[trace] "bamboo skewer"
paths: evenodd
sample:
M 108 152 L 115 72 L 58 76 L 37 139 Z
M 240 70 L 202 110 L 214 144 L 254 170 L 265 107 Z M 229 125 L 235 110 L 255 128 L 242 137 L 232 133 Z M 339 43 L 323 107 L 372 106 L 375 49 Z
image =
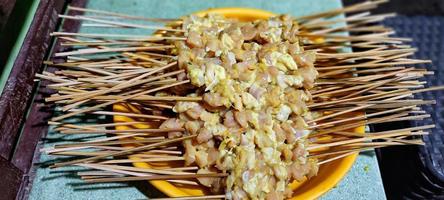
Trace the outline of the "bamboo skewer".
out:
M 90 180 L 86 180 L 86 182 L 93 183 L 97 183 L 116 182 L 139 181 L 144 180 L 158 180 L 179 179 L 188 179 L 192 178 L 211 177 L 224 177 L 228 175 L 224 173 L 218 173 L 216 174 L 199 174 L 179 175 L 154 175 L 150 176 L 132 177 L 111 178 L 101 178 Z
M 318 162 L 318 165 L 320 165 L 336 160 L 350 155 L 353 154 L 358 153 L 353 151 L 348 153 L 347 153 L 331 158 Z
M 187 79 L 186 81 L 182 81 L 177 83 L 164 86 L 146 91 L 142 92 L 132 95 L 113 100 L 100 104 L 77 111 L 60 116 L 52 119 L 54 121 L 59 121 L 66 118 L 77 115 L 83 113 L 92 111 L 100 108 L 103 107 L 114 104 L 130 99 L 143 95 L 150 93 L 168 88 L 187 83 L 189 82 Z M 151 116 L 151 118 L 164 119 L 166 119 L 164 117 L 156 116 Z
M 65 144 L 55 145 L 55 147 L 71 147 L 75 146 L 94 145 L 108 145 L 121 144 L 133 142 L 136 142 L 136 140 L 114 141 L 111 140 L 117 140 L 132 137 L 142 136 L 144 134 L 129 134 L 127 135 L 120 135 L 111 137 L 107 137 L 102 139 L 93 140 L 89 142 L 81 142 L 77 143 Z M 165 139 L 165 137 L 161 136 L 157 137 L 152 137 L 144 139 L 137 140 L 137 143 L 152 142 L 157 142 L 161 141 Z
M 138 80 L 140 80 L 156 73 L 167 69 L 177 64 L 177 62 L 174 62 L 169 64 L 155 70 L 153 70 L 145 74 L 139 76 L 130 80 L 125 83 L 120 84 L 108 89 L 100 91 L 95 92 L 91 94 L 83 96 L 83 97 L 76 98 L 68 102 L 70 103 L 74 103 L 74 102 L 83 100 L 96 96 L 105 94 L 116 90 L 120 90 L 129 87 L 135 86 L 153 81 L 158 80 L 162 78 L 178 74 L 179 73 L 184 72 L 180 70 L 173 72 L 168 73 L 161 76 L 159 76 L 141 81 Z
M 81 166 L 96 169 L 108 171 L 120 174 L 130 175 L 140 177 L 144 177 L 148 175 L 153 175 L 148 173 L 133 172 L 119 169 L 115 169 L 101 165 L 82 164 L 79 164 L 79 166 Z M 198 184 L 192 181 L 180 180 L 167 180 L 168 182 L 172 182 L 190 185 L 196 185 Z M 95 178 L 90 179 L 93 180 L 97 178 Z M 102 176 L 101 178 L 103 178 Z
M 75 15 L 77 16 L 62 15 L 58 14 L 59 18 L 69 19 L 74 20 L 79 20 L 95 22 L 103 24 L 114 25 L 126 27 L 140 28 L 144 29 L 155 30 L 159 30 L 177 32 L 184 32 L 184 30 L 175 29 L 162 27 L 163 26 L 151 26 L 136 24 L 127 23 L 112 21 L 100 19 L 96 19 L 89 17 L 81 16 Z
M 98 133 L 123 133 L 121 132 L 130 133 L 162 133 L 169 132 L 184 131 L 184 129 L 182 128 L 166 128 L 164 129 L 136 129 L 116 130 L 71 130 L 61 131 L 61 133 L 70 134 L 76 134 L 81 133 L 85 134 Z
M 55 56 L 56 57 L 76 55 L 95 54 L 100 53 L 121 52 L 135 51 L 154 50 L 161 50 L 173 48 L 175 46 L 170 45 L 156 46 L 158 45 L 154 46 L 136 47 L 128 47 L 114 48 L 100 49 L 94 48 L 77 50 L 69 52 L 56 53 Z M 116 75 L 114 74 L 106 74 L 109 75 Z
M 92 9 L 80 8 L 81 7 L 68 6 L 67 9 L 70 10 L 80 11 L 85 12 L 89 12 L 99 14 L 103 14 L 109 16 L 114 16 L 123 18 L 128 19 L 133 19 L 150 21 L 161 22 L 166 22 L 177 21 L 180 19 L 168 19 L 154 18 L 150 18 L 135 16 L 118 13 L 106 11 Z
M 59 167 L 76 164 L 84 162 L 92 161 L 101 159 L 112 156 L 118 156 L 125 155 L 136 152 L 146 150 L 148 150 L 164 145 L 177 142 L 195 137 L 196 137 L 196 135 L 192 135 L 190 136 L 186 136 L 181 138 L 166 140 L 165 141 L 147 145 L 133 148 L 126 150 L 118 152 L 105 154 L 106 155 L 101 155 L 93 157 L 82 159 L 65 162 L 59 163 L 54 164 L 52 167 Z

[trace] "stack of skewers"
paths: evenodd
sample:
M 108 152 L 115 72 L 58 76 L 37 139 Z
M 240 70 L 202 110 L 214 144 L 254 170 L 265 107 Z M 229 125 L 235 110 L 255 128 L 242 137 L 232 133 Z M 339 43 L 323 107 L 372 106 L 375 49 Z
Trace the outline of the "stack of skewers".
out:
M 53 82 L 45 86 L 57 92 L 45 99 L 49 103 L 56 103 L 61 114 L 51 119 L 48 123 L 54 126 L 54 130 L 64 134 L 106 134 L 107 137 L 60 145 L 42 151 L 51 155 L 80 157 L 70 161 L 55 163 L 53 167 L 76 165 L 91 169 L 91 171 L 77 173 L 81 178 L 90 183 L 148 180 L 165 180 L 171 183 L 198 186 L 197 178 L 226 177 L 229 172 L 197 174 L 198 166 L 186 166 L 182 164 L 166 167 L 143 169 L 127 165 L 136 162 L 146 162 L 153 166 L 157 163 L 180 163 L 185 160 L 180 142 L 196 137 L 196 135 L 187 135 L 176 138 L 168 138 L 167 132 L 184 132 L 185 128 L 158 128 L 159 124 L 170 117 L 161 114 L 173 109 L 177 102 L 202 102 L 203 96 L 172 95 L 156 96 L 152 94 L 191 84 L 189 79 L 181 80 L 176 77 L 187 70 L 177 68 L 178 62 L 177 57 L 171 54 L 175 41 L 187 41 L 187 32 L 180 28 L 181 19 L 152 19 L 104 11 L 73 7 L 69 9 L 94 15 L 59 15 L 62 19 L 94 23 L 87 26 L 114 28 L 133 28 L 155 30 L 158 34 L 152 36 L 55 32 L 51 35 L 62 41 L 61 46 L 74 46 L 75 50 L 55 53 L 55 57 L 67 57 L 65 62 L 44 62 L 48 66 L 57 67 L 56 71 L 46 71 L 36 77 Z M 430 63 L 430 61 L 407 58 L 417 50 L 408 45 L 409 38 L 395 38 L 389 36 L 395 32 L 388 27 L 381 26 L 378 22 L 395 14 L 370 15 L 369 10 L 386 1 L 368 1 L 339 9 L 297 18 L 300 28 L 298 35 L 303 41 L 303 49 L 316 51 L 315 67 L 319 74 L 314 86 L 310 91 L 312 99 L 307 106 L 317 117 L 307 122 L 312 133 L 307 136 L 310 143 L 306 148 L 311 158 L 316 158 L 320 165 L 363 151 L 394 145 L 424 145 L 420 136 L 428 134 L 427 129 L 434 128 L 433 124 L 423 126 L 378 132 L 355 133 L 354 129 L 368 125 L 396 121 L 421 120 L 430 117 L 419 106 L 435 103 L 435 100 L 415 99 L 413 93 L 444 89 L 444 86 L 424 88 L 425 82 L 420 80 L 424 76 L 434 74 L 423 69 L 414 68 L 415 64 Z M 92 124 L 72 122 L 84 113 L 96 116 L 118 116 L 122 119 L 110 123 Z M 143 25 L 124 22 L 128 20 L 142 20 L 166 24 L 162 26 Z M 225 193 L 198 197 L 186 197 L 190 199 L 226 198 Z M 354 52 L 340 52 L 345 48 L 353 48 Z M 333 17 L 345 14 L 347 18 L 337 19 Z

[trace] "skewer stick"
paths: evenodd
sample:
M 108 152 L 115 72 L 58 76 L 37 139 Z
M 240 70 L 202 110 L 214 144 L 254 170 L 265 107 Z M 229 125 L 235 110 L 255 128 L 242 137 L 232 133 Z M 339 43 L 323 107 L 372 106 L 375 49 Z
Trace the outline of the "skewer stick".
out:
M 92 140 L 87 142 L 83 142 L 64 144 L 59 144 L 55 145 L 56 148 L 61 147 L 63 148 L 64 147 L 81 146 L 86 145 L 95 145 L 93 144 L 100 145 L 111 145 L 114 143 L 107 143 L 110 142 L 122 142 L 120 141 L 111 141 L 113 140 L 117 140 L 126 138 L 131 137 L 135 137 L 143 135 L 144 134 L 130 134 L 126 135 L 121 135 L 109 137 L 107 137 L 100 139 Z M 142 142 L 145 140 L 150 140 L 154 142 L 157 142 L 161 140 L 165 139 L 165 137 L 161 136 L 157 137 L 144 138 L 141 142 Z
M 369 114 L 362 115 L 354 117 L 336 120 L 334 121 L 316 124 L 315 126 L 309 127 L 311 128 L 315 128 L 319 127 L 332 125 L 345 122 L 352 121 L 367 119 L 373 117 L 386 114 L 412 109 L 415 106 L 410 106 L 408 107 L 403 107 L 387 110 L 382 111 Z M 382 121 L 381 123 L 383 123 Z
M 159 50 L 170 49 L 175 47 L 172 45 L 157 45 L 155 46 L 151 46 L 133 47 L 129 47 L 111 48 L 101 49 L 95 48 L 83 49 L 72 51 L 57 53 L 53 56 L 58 57 L 76 55 L 94 54 L 103 53 L 121 52 L 136 51 Z M 107 74 L 110 75 L 115 75 L 113 74 Z
M 393 133 L 374 135 L 366 137 L 353 139 L 342 141 L 330 143 L 309 146 L 307 149 L 309 151 L 315 149 L 330 147 L 342 145 L 355 143 L 364 141 L 368 140 L 372 140 L 385 138 L 390 137 L 400 136 L 409 134 L 411 132 L 395 132 L 397 133 Z
M 73 112 L 62 115 L 58 117 L 56 117 L 51 120 L 56 121 L 57 121 L 80 114 L 96 110 L 103 107 L 121 102 L 127 100 L 131 99 L 135 97 L 139 96 L 158 91 L 168 88 L 187 83 L 189 83 L 189 79 L 184 81 L 178 82 L 173 84 L 167 85 L 153 89 L 142 92 L 124 97 L 114 100 L 113 100 L 100 104 L 90 107 Z M 167 119 L 164 117 L 152 115 L 140 115 L 143 116 L 148 116 L 149 118 L 160 119 Z
M 215 173 L 213 174 L 197 174 L 177 175 L 154 175 L 150 176 L 132 177 L 111 178 L 106 178 L 90 179 L 86 180 L 86 182 L 93 183 L 97 183 L 116 182 L 125 182 L 132 181 L 153 180 L 166 180 L 171 179 L 175 180 L 180 179 L 190 179 L 194 178 L 211 177 L 225 177 L 229 174 L 223 173 Z
M 68 6 L 68 10 L 72 10 L 84 12 L 88 12 L 92 13 L 101 14 L 109 16 L 113 16 L 122 18 L 127 19 L 133 19 L 149 21 L 162 22 L 180 21 L 180 19 L 173 19 L 155 18 L 150 18 L 138 16 L 129 15 L 125 14 L 107 11 L 91 9 L 82 8 L 80 7 Z
M 64 115 L 66 116 L 61 115 L 64 117 L 70 115 L 69 117 L 74 116 L 73 113 L 77 113 L 75 115 L 83 113 L 88 112 L 91 114 L 102 115 L 117 116 L 115 115 L 131 117 L 148 119 L 155 120 L 165 120 L 169 118 L 159 115 L 140 114 L 133 113 L 121 112 L 103 111 L 95 111 L 91 112 L 83 110 L 77 109 L 73 109 L 69 111 L 71 112 Z M 89 108 L 85 108 L 87 109 L 91 108 L 90 106 Z M 53 121 L 55 119 L 54 117 Z
M 173 157 L 171 158 L 157 158 L 139 159 L 133 159 L 115 160 L 111 160 L 102 162 L 100 163 L 107 164 L 116 164 L 127 163 L 144 162 L 160 162 L 177 161 L 182 161 L 185 159 L 182 157 Z
M 81 163 L 93 161 L 103 159 L 107 157 L 114 156 L 120 156 L 130 154 L 136 152 L 154 149 L 156 147 L 165 145 L 170 144 L 188 139 L 190 139 L 196 137 L 196 135 L 189 135 L 191 136 L 186 136 L 179 138 L 166 140 L 161 142 L 156 143 L 133 148 L 117 152 L 88 158 L 75 160 L 66 162 L 57 163 L 52 166 L 53 168 L 76 164 Z
M 172 72 L 159 76 L 147 79 L 148 80 L 138 81 L 140 80 L 154 74 L 170 68 L 176 65 L 178 63 L 176 62 L 172 62 L 172 63 L 148 72 L 148 73 L 139 76 L 135 78 L 131 79 L 124 83 L 120 84 L 108 89 L 97 91 L 95 91 L 82 97 L 75 98 L 69 101 L 68 103 L 72 103 L 90 98 L 95 96 L 107 94 L 107 93 L 126 88 L 135 86 L 153 81 L 163 78 L 175 75 L 183 72 L 183 70 L 179 70 L 174 72 Z
M 126 27 L 139 28 L 153 30 L 158 30 L 174 32 L 185 32 L 184 30 L 178 29 L 168 28 L 160 26 L 152 26 L 136 24 L 119 22 L 106 20 L 100 19 L 95 19 L 90 17 L 80 16 L 76 15 L 76 16 L 63 15 L 59 14 L 59 18 L 69 19 L 73 20 L 90 21 L 104 24 L 120 26 Z
M 351 155 L 356 153 L 360 151 L 353 151 L 348 153 L 347 153 L 337 156 L 321 161 L 316 164 L 321 165 L 335 160 Z
M 350 12 L 354 12 L 371 9 L 376 7 L 376 5 L 386 2 L 388 1 L 386 0 L 379 0 L 377 1 L 367 1 L 349 6 L 341 8 L 331 10 L 323 12 L 310 15 L 302 16 L 303 17 L 298 17 L 297 20 L 301 20 L 303 21 L 320 18 L 329 17 L 341 14 L 349 13 Z
M 102 133 L 123 133 L 121 132 L 130 133 L 157 133 L 174 132 L 179 131 L 177 132 L 186 131 L 182 128 L 167 128 L 159 129 L 161 128 L 157 129 L 135 129 L 115 130 L 71 130 L 61 131 L 61 133 L 74 134 L 82 133 L 83 134 Z
M 96 167 L 100 167 L 112 169 L 122 170 L 135 172 L 139 172 L 152 174 L 171 175 L 185 175 L 194 174 L 196 173 L 187 172 L 183 172 L 175 170 L 176 171 L 171 170 L 167 170 L 150 168 L 141 168 L 125 166 L 117 165 L 97 164 L 87 164 L 87 165 Z
M 78 143 L 66 144 L 62 145 L 65 147 L 69 146 L 73 147 L 77 146 L 94 145 L 113 145 L 132 144 L 137 144 L 150 143 L 154 143 L 159 142 L 165 140 L 163 139 L 159 139 L 146 138 L 142 139 L 128 140 L 124 140 L 105 142 L 92 142 Z M 62 147 L 61 145 L 59 146 L 55 146 L 58 147 Z
M 142 177 L 149 175 L 153 175 L 149 173 L 144 173 L 134 172 L 118 169 L 114 169 L 103 165 L 99 165 L 83 164 L 79 164 L 79 166 L 81 166 L 89 168 L 97 169 L 106 171 L 110 171 L 116 173 L 122 174 L 135 176 Z M 183 180 L 166 180 L 169 182 L 179 183 L 183 184 L 192 185 L 198 185 L 196 182 Z

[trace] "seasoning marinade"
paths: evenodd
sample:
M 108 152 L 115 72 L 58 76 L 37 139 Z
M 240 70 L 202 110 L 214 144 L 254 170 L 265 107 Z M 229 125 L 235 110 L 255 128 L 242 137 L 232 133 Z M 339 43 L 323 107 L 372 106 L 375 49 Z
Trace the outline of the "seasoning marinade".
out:
M 237 199 L 281 199 L 291 196 L 292 191 L 288 185 L 292 180 L 301 180 L 306 176 L 311 177 L 317 173 L 317 161 L 308 157 L 307 145 L 308 125 L 306 121 L 313 119 L 306 105 L 311 99 L 310 91 L 318 74 L 314 67 L 315 55 L 314 51 L 304 51 L 297 34 L 299 30 L 297 22 L 288 16 L 284 15 L 268 19 L 251 22 L 240 22 L 217 15 L 210 15 L 199 17 L 193 15 L 184 18 L 181 26 L 186 32 L 187 41 L 175 41 L 175 48 L 172 53 L 178 56 L 179 67 L 187 72 L 178 77 L 190 79 L 193 87 L 179 89 L 190 96 L 203 96 L 204 102 L 177 102 L 173 109 L 179 117 L 166 120 L 159 128 L 185 128 L 186 132 L 169 132 L 169 138 L 179 137 L 183 134 L 198 134 L 195 139 L 183 141 L 186 165 L 198 164 L 200 173 L 222 171 L 230 174 L 225 178 L 198 178 L 199 182 L 216 193 L 225 192 L 228 198 Z

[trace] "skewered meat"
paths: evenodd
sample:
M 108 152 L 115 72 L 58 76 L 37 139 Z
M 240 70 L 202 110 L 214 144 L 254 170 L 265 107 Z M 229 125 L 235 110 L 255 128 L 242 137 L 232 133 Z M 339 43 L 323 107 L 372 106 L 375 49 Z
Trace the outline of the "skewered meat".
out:
M 248 23 L 238 22 L 215 15 L 202 17 L 190 16 L 184 20 L 183 28 L 188 31 L 187 41 L 176 42 L 177 51 L 180 67 L 186 70 L 187 75 L 195 89 L 194 96 L 203 96 L 203 101 L 198 103 L 186 102 L 178 102 L 173 109 L 179 116 L 177 120 L 168 120 L 161 126 L 168 127 L 185 127 L 185 134 L 197 134 L 196 138 L 183 142 L 185 150 L 185 165 L 196 164 L 199 168 L 198 173 L 207 173 L 215 169 L 230 173 L 227 178 L 198 178 L 199 183 L 220 192 L 222 187 L 230 199 L 282 199 L 292 193 L 287 187 L 290 181 L 312 176 L 317 172 L 316 160 L 309 158 L 305 148 L 308 131 L 305 119 L 312 119 L 306 103 L 311 100 L 308 90 L 312 88 L 318 74 L 313 66 L 314 52 L 304 51 L 297 36 L 299 25 L 290 16 L 280 16 Z

